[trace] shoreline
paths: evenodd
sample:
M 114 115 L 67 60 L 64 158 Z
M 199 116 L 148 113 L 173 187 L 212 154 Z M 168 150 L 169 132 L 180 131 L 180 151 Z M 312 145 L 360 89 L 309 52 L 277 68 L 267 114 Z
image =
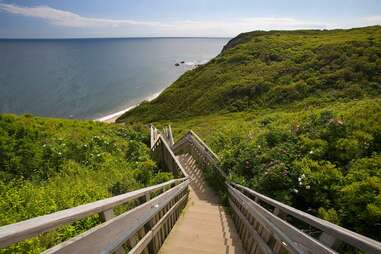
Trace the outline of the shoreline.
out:
M 130 106 L 120 111 L 112 113 L 96 119 L 93 120 L 103 122 L 110 123 L 115 123 L 115 122 L 121 115 L 130 110 L 136 107 L 142 103 L 144 101 L 151 101 L 157 98 L 161 93 L 162 92 L 159 92 L 147 97 L 138 103 Z

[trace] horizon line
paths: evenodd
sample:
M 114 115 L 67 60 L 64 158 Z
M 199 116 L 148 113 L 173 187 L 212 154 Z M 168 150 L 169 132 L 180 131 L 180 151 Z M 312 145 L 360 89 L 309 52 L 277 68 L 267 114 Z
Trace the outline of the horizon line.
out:
M 37 38 L 21 38 L 23 37 L 17 38 L 19 37 L 11 38 L 1 38 L 0 36 L 0 40 L 62 40 L 93 39 L 169 39 L 174 38 L 172 39 L 181 38 L 185 38 L 193 39 L 191 38 L 198 39 L 228 39 L 235 38 L 232 36 L 136 36 L 132 36 L 130 37 L 61 37 L 53 38 L 55 37 Z

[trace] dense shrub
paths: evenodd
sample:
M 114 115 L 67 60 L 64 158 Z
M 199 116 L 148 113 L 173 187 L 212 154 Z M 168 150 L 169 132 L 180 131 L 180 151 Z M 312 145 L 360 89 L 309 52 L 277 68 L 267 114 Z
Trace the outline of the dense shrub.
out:
M 29 116 L 18 117 L 11 115 L 0 115 L 0 226 L 9 224 L 34 217 L 120 194 L 150 185 L 163 182 L 172 178 L 172 174 L 165 172 L 161 172 L 150 158 L 150 151 L 146 144 L 148 140 L 147 131 L 140 126 L 128 127 L 89 121 L 80 121 L 38 118 Z M 59 242 L 63 241 L 100 223 L 99 216 L 92 216 L 40 236 L 0 250 L 0 253 L 38 253 Z
M 242 129 L 238 124 L 224 127 L 210 137 L 214 148 L 219 151 L 221 159 L 221 167 L 230 174 L 232 179 L 293 206 L 361 233 L 380 240 L 381 204 L 381 151 L 379 141 L 379 134 L 381 126 L 381 104 L 379 100 L 362 103 L 352 104 L 344 110 L 320 110 L 314 113 L 293 114 L 276 113 L 277 121 L 269 116 L 260 116 L 264 120 L 257 121 L 259 125 Z

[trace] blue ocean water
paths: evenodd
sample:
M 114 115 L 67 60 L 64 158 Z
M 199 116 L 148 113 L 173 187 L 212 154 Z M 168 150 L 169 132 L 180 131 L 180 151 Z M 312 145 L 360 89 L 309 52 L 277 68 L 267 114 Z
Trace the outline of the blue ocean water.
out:
M 194 64 L 206 62 L 218 54 L 227 42 L 227 38 L 127 38 L 125 39 L 85 39 L 51 40 L 0 40 L 0 113 L 14 113 L 18 114 L 29 113 L 36 115 L 55 117 L 89 119 L 95 119 L 124 109 L 148 97 L 161 91 L 177 79 L 180 75 L 194 67 Z M 184 61 L 179 67 L 174 64 Z

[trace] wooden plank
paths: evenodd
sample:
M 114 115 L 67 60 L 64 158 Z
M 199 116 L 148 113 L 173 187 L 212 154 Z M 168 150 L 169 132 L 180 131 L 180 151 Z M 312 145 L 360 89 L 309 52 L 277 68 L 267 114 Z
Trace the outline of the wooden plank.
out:
M 107 221 L 115 217 L 113 210 L 114 209 L 109 209 L 107 210 L 106 210 L 100 213 L 101 218 L 103 222 Z
M 188 196 L 186 195 L 185 195 L 170 208 L 167 212 L 157 223 L 140 241 L 134 248 L 130 250 L 129 254 L 139 254 L 153 239 L 156 234 L 157 236 L 157 234 L 164 223 L 169 220 L 169 219 L 174 213 L 180 209 L 181 209 L 182 204 L 187 201 Z
M 8 225 L 0 227 L 0 247 L 5 247 L 13 243 L 26 239 L 55 228 L 89 216 L 98 213 L 108 210 L 116 206 L 141 197 L 147 194 L 161 189 L 174 183 L 180 182 L 185 180 L 185 178 L 173 180 L 160 184 L 141 189 L 105 199 L 60 211 L 50 214 L 33 218 L 31 219 Z
M 115 250 L 119 247 L 145 224 L 172 199 L 187 188 L 189 183 L 189 179 L 164 193 L 137 207 L 131 210 L 89 230 L 52 248 L 43 253 L 109 253 Z
M 334 237 L 324 232 L 319 236 L 319 241 L 326 245 L 327 246 L 332 248 L 338 245 L 338 241 L 337 238 Z
M 323 231 L 332 236 L 345 242 L 350 245 L 355 247 L 368 253 L 381 253 L 381 243 L 362 235 L 358 234 L 354 232 L 329 222 L 321 219 L 299 210 L 282 203 L 250 189 L 246 187 L 236 184 L 232 183 L 232 185 L 240 189 L 257 197 L 264 202 L 271 205 L 286 214 L 294 217 L 310 225 Z
M 329 253 L 331 254 L 336 252 L 325 246 L 315 239 L 306 234 L 265 209 L 255 202 L 236 189 L 229 185 L 229 193 L 241 204 L 247 207 L 248 211 L 252 213 L 252 217 L 253 216 L 269 231 L 273 233 L 275 238 L 287 244 L 286 248 L 294 253 L 297 253 L 301 251 L 306 247 L 315 253 Z
M 164 139 L 160 137 L 163 143 L 164 147 L 164 148 L 168 153 L 181 171 L 184 177 L 188 177 L 188 175 L 175 155 L 172 150 Z
M 173 146 L 174 142 L 172 130 L 170 125 L 168 125 L 168 130 L 169 142 L 170 146 Z
M 100 213 L 100 216 L 103 222 L 105 222 L 109 220 L 110 220 L 115 217 L 115 215 L 113 209 L 109 209 L 109 210 L 104 211 Z M 115 252 L 115 254 L 124 254 L 124 252 L 125 252 L 123 247 L 118 248 Z
M 232 199 L 229 198 L 229 203 L 234 212 L 242 223 L 246 226 L 246 227 L 250 233 L 250 234 L 255 240 L 264 253 L 270 254 L 273 253 L 271 249 L 269 247 L 260 236 L 253 228 L 232 200 Z

